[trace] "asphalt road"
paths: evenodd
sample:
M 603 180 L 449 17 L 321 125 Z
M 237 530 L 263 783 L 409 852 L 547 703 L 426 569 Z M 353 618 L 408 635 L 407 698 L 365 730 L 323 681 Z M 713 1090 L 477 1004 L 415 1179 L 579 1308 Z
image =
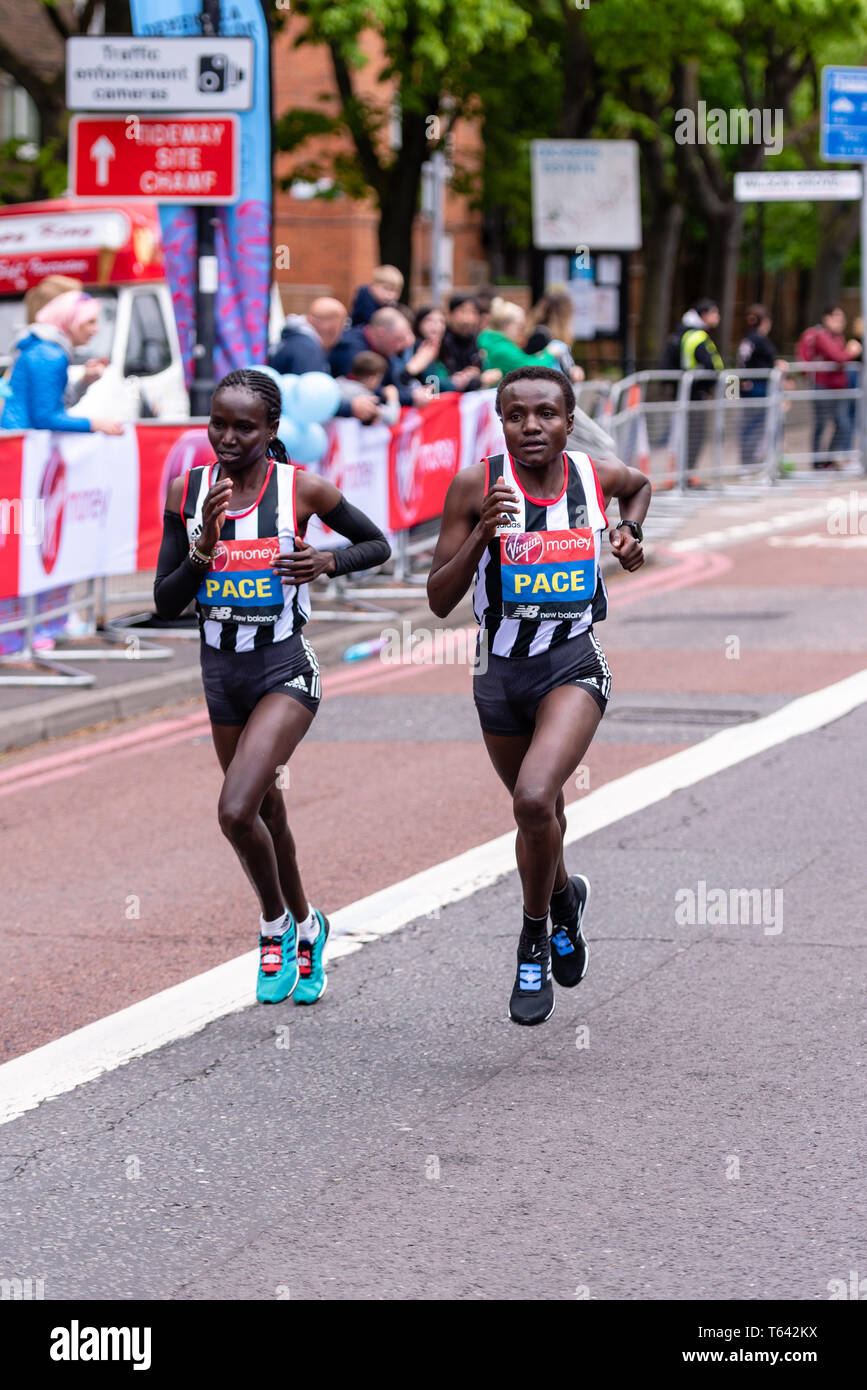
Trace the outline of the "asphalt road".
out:
M 541 1029 L 516 1029 L 506 1018 L 521 897 L 515 874 L 336 963 L 321 1005 L 245 1009 L 0 1127 L 0 1275 L 45 1279 L 45 1298 L 355 1298 L 828 1299 L 828 1282 L 864 1265 L 863 1087 L 856 1041 L 863 1024 L 864 768 L 867 710 L 863 709 L 709 778 L 570 846 L 568 864 L 592 878 L 590 972 Z M 3 1055 L 10 1058 L 250 948 L 256 929 L 247 886 L 214 822 L 218 776 L 198 702 L 96 735 L 79 736 L 0 762 L 0 833 L 21 887 L 1 904 Z M 772 524 L 816 504 L 815 492 L 764 508 L 769 533 L 746 538 L 724 534 L 739 521 L 720 505 L 693 516 L 659 570 L 612 583 L 612 619 L 600 630 L 614 674 L 615 699 L 588 760 L 588 789 L 867 667 L 863 547 L 827 544 L 825 523 Z M 434 666 L 342 672 L 324 680 L 324 707 L 292 767 L 288 799 L 312 899 L 331 910 L 509 830 L 509 802 L 484 760 L 465 669 Z M 703 881 L 710 888 L 763 890 L 775 907 L 759 924 L 679 924 L 676 905 Z M 141 899 L 140 920 L 123 917 L 130 893 Z

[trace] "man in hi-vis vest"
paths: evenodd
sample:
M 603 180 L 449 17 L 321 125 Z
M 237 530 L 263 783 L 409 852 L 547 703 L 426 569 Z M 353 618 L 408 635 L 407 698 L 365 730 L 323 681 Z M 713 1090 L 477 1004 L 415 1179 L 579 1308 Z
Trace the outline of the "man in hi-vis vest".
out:
M 685 314 L 680 326 L 680 368 L 685 371 L 694 369 L 721 372 L 724 365 L 722 358 L 709 332 L 716 329 L 720 321 L 720 312 L 715 300 L 701 299 Z M 710 412 L 700 407 L 689 409 L 687 440 L 687 466 L 690 473 L 695 468 L 704 440 Z M 715 382 L 700 379 L 693 384 L 690 393 L 690 401 L 706 400 L 714 395 Z

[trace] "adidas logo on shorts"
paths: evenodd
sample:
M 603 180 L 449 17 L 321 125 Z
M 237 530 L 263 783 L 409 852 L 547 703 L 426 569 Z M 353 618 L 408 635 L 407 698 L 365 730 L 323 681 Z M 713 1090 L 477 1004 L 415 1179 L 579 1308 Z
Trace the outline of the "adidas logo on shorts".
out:
M 290 681 L 284 682 L 284 687 L 302 689 L 306 694 L 308 689 L 306 679 L 302 676 L 298 676 Z

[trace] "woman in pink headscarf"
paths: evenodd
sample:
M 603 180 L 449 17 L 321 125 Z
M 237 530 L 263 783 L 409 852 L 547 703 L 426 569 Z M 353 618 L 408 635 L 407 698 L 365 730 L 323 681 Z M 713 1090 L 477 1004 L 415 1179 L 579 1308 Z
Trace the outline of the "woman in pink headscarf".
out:
M 83 346 L 92 339 L 98 328 L 99 304 L 96 299 L 78 290 L 71 290 L 58 295 L 43 306 L 16 342 L 17 352 L 11 374 L 3 383 L 0 424 L 3 430 L 97 431 L 110 435 L 122 435 L 123 424 L 103 419 L 89 419 L 68 414 L 64 406 L 69 362 L 74 349 Z M 36 625 L 33 649 L 51 648 L 59 635 L 80 635 L 83 624 L 76 612 Z M 37 601 L 40 609 L 46 611 L 70 602 L 73 590 L 70 586 L 41 592 Z M 0 636 L 0 654 L 8 654 L 21 648 L 24 638 L 17 631 Z M 0 620 L 19 616 L 20 599 L 11 599 L 0 604 Z M 94 361 L 88 364 L 86 379 L 93 380 L 100 374 L 101 365 Z
M 69 362 L 74 349 L 83 346 L 92 339 L 98 328 L 99 302 L 84 292 L 68 291 L 51 300 L 36 314 L 36 319 L 16 345 L 17 355 L 6 388 L 2 419 L 3 429 L 34 429 L 81 432 L 96 431 L 110 435 L 120 435 L 124 429 L 120 423 L 102 419 L 89 419 L 68 414 L 64 408 Z

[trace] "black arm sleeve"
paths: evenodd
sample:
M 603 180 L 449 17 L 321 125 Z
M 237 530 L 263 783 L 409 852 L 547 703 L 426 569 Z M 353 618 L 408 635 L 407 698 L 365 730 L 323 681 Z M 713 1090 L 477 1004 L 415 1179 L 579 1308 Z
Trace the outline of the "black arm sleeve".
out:
M 189 558 L 189 541 L 184 523 L 177 512 L 164 511 L 164 529 L 159 553 L 154 588 L 154 600 L 157 613 L 162 620 L 177 618 L 195 597 L 206 571 L 201 567 L 194 566 Z
M 340 502 L 331 512 L 321 515 L 320 519 L 329 527 L 353 542 L 350 546 L 335 550 L 335 576 L 370 568 L 385 563 L 391 555 L 390 545 L 381 531 L 365 514 L 342 498 Z

